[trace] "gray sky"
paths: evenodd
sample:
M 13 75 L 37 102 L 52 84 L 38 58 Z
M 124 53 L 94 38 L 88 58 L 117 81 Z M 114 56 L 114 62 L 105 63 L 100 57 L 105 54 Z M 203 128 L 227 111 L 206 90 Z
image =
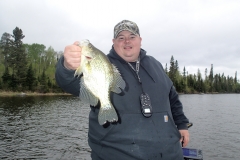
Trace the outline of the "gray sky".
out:
M 228 75 L 234 77 L 237 70 L 238 74 L 238 79 L 240 79 L 240 0 L 138 0 L 47 0 L 0 0 L 0 36 L 5 32 L 12 34 L 13 29 L 17 26 L 22 30 L 25 37 L 22 42 L 30 44 L 34 43 L 43 44 L 47 47 L 52 46 L 55 51 L 63 51 L 66 45 L 71 44 L 76 40 L 89 39 L 91 43 L 101 50 L 107 55 L 112 45 L 113 27 L 119 22 L 124 19 L 130 20 L 136 22 L 140 29 L 140 34 L 142 38 L 142 48 L 146 50 L 148 55 L 153 56 L 162 63 L 164 68 L 167 62 L 169 64 L 172 54 L 175 60 L 178 60 L 179 68 L 182 73 L 184 65 L 189 74 L 197 73 L 199 67 L 203 78 L 206 67 L 209 71 L 212 63 L 214 67 L 214 75 L 217 73 Z

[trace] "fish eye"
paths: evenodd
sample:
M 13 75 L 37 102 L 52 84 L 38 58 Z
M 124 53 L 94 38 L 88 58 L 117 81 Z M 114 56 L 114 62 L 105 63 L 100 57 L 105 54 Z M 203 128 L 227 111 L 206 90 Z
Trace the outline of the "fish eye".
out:
M 88 59 L 86 60 L 91 60 L 92 58 L 88 56 L 84 56 Z

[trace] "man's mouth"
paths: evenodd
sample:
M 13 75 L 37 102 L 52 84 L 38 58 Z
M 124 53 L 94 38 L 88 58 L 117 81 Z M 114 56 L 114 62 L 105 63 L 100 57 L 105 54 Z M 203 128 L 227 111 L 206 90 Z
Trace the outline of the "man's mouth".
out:
M 125 46 L 124 49 L 132 49 L 132 47 L 130 46 Z

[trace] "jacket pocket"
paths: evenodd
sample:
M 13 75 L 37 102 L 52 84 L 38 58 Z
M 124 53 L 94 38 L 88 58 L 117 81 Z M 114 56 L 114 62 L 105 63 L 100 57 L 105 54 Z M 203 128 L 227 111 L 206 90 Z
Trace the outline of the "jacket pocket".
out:
M 180 141 L 181 136 L 179 131 L 176 126 L 172 118 L 172 116 L 170 116 L 168 112 L 155 112 L 152 117 L 153 123 L 155 126 L 156 131 L 158 132 L 161 137 L 170 138 L 175 137 L 179 139 Z

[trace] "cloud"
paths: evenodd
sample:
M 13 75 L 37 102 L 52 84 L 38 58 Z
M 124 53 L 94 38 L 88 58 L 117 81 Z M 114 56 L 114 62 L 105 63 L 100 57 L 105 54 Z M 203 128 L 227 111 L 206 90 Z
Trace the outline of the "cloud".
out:
M 57 51 L 63 51 L 65 46 L 72 43 L 77 40 L 88 39 L 97 47 L 107 54 L 112 46 L 113 29 L 114 25 L 124 19 L 132 20 L 138 24 L 142 39 L 142 47 L 146 50 L 148 54 L 153 56 L 161 62 L 163 66 L 170 61 L 172 54 L 178 62 L 181 70 L 185 66 L 189 73 L 197 73 L 198 67 L 203 74 L 206 67 L 209 71 L 212 63 L 214 66 L 214 73 L 223 73 L 234 77 L 236 71 L 240 72 L 240 31 L 240 22 L 239 18 L 240 12 L 240 2 L 233 0 L 214 0 L 210 1 L 194 0 L 175 0 L 171 1 L 159 0 L 154 0 L 148 1 L 142 0 L 136 1 L 122 0 L 121 2 L 114 0 L 70 0 L 66 1 L 60 0 L 56 1 L 42 0 L 0 0 L 0 20 L 1 24 L 0 29 L 2 33 L 7 32 L 12 34 L 12 30 L 17 26 L 22 29 L 25 36 L 24 43 L 36 43 L 43 44 L 48 47 L 51 46 Z M 240 80 L 240 73 L 238 77 Z

